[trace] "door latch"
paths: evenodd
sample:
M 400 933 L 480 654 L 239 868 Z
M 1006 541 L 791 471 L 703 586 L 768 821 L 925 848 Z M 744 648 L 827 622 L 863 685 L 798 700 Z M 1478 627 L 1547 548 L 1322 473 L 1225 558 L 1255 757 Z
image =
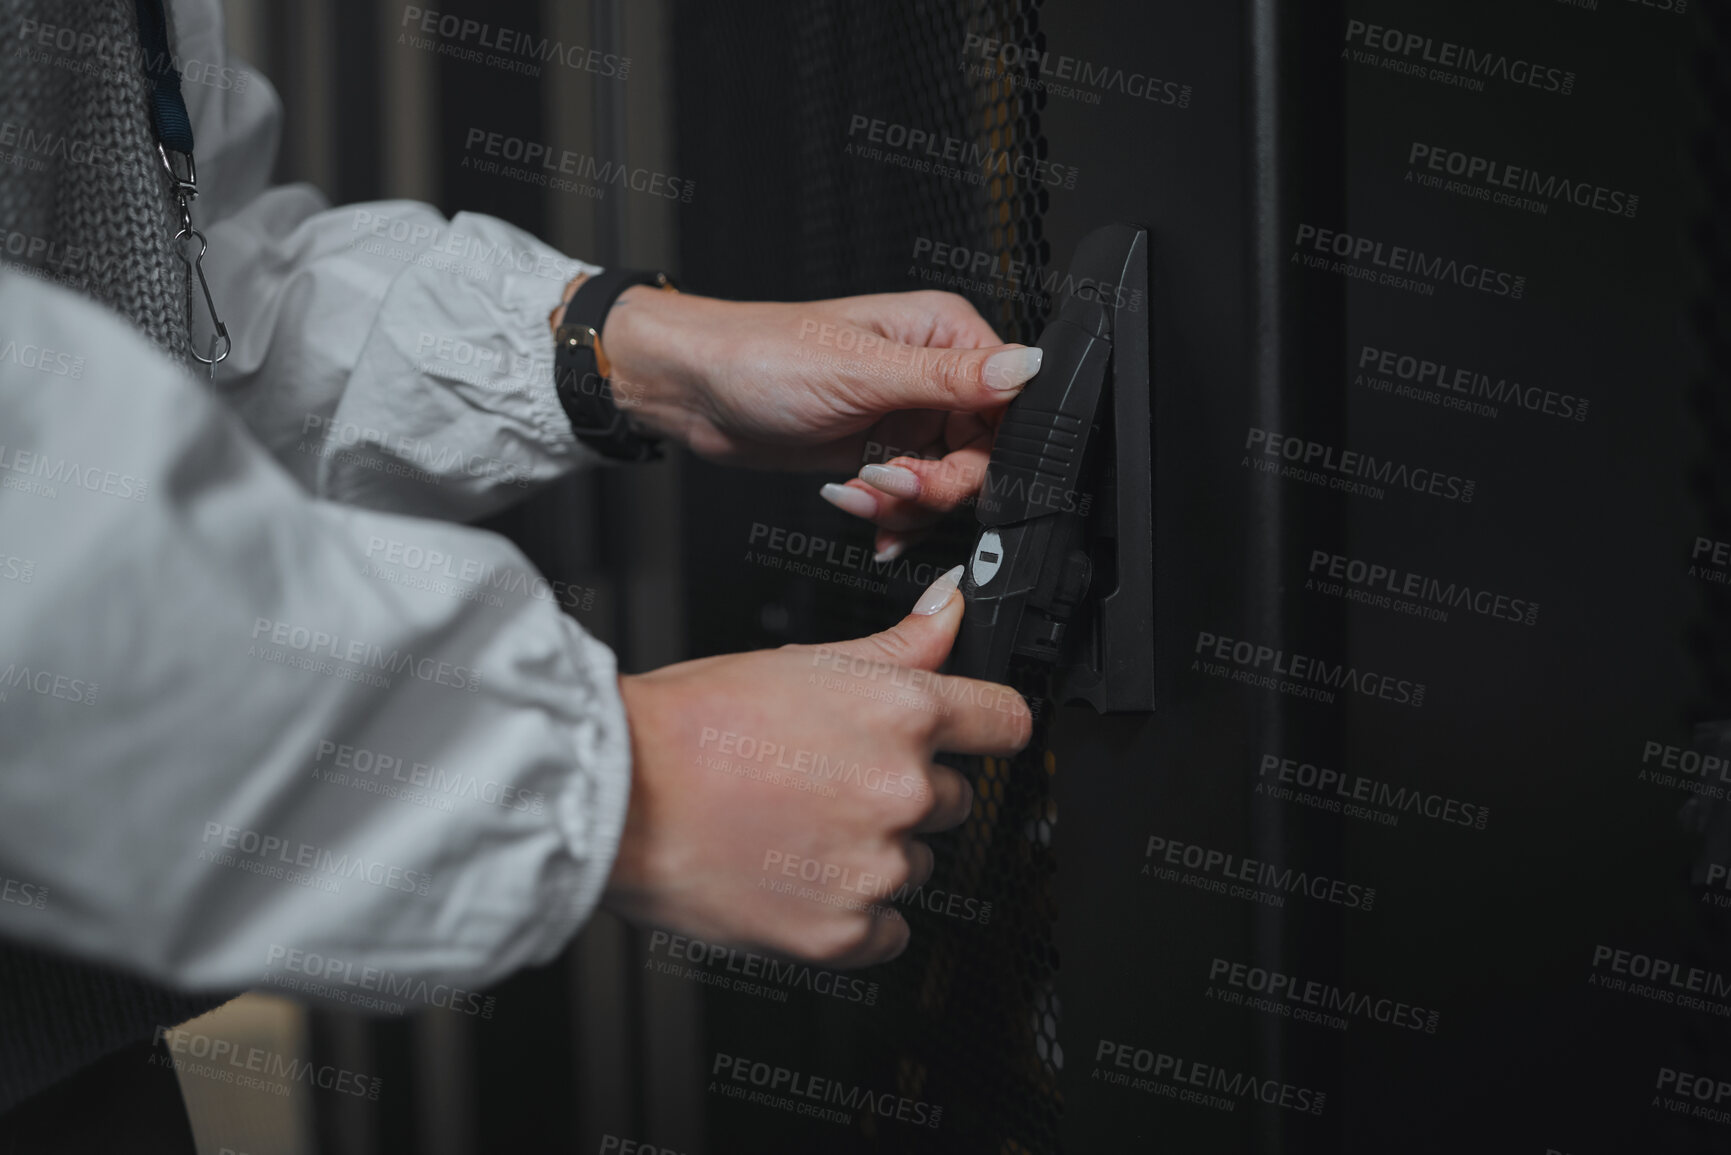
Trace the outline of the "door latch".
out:
M 1091 232 L 1078 244 L 1059 311 L 1036 342 L 1043 351 L 1042 367 L 1011 403 L 999 428 L 976 508 L 979 531 L 962 578 L 966 612 L 950 665 L 953 673 L 1005 683 L 1015 659 L 1049 668 L 1054 702 L 1086 701 L 1101 713 L 1154 710 L 1150 251 L 1147 229 L 1117 222 Z

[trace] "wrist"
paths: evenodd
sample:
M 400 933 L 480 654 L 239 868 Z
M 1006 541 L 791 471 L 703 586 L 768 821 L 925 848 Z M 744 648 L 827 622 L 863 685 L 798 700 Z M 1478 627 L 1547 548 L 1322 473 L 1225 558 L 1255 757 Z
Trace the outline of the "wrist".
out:
M 615 406 L 641 431 L 689 444 L 688 432 L 707 410 L 703 402 L 705 355 L 695 349 L 697 342 L 693 326 L 680 321 L 693 305 L 718 305 L 724 303 L 643 285 L 633 285 L 619 295 L 601 322 L 600 345 L 607 358 L 610 393 Z M 548 322 L 555 339 L 568 305 L 590 275 L 582 272 L 565 285 L 559 305 L 550 312 Z
M 639 722 L 647 709 L 639 694 L 641 688 L 637 675 L 619 675 L 617 680 L 620 698 L 625 714 L 631 769 L 626 813 L 613 863 L 605 889 L 606 902 L 629 905 L 643 876 L 642 849 L 645 843 L 643 832 L 647 825 L 648 785 L 646 780 L 643 745 L 639 738 Z
M 689 445 L 691 429 L 708 417 L 706 366 L 717 363 L 702 347 L 704 328 L 700 320 L 706 312 L 725 303 L 641 284 L 627 289 L 617 298 L 602 324 L 601 343 L 608 355 L 614 402 L 639 429 Z

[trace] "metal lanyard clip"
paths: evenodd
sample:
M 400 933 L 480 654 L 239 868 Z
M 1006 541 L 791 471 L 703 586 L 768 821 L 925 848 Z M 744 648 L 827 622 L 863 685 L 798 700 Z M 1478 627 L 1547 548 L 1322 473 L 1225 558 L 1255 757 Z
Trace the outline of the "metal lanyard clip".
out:
M 173 184 L 181 221 L 180 230 L 171 237 L 177 253 L 197 276 L 214 329 L 208 357 L 199 354 L 195 347 L 191 355 L 201 363 L 208 365 L 210 378 L 214 380 L 214 366 L 227 357 L 232 348 L 232 343 L 225 325 L 219 318 L 202 265 L 202 259 L 208 247 L 208 241 L 200 231 L 194 228 L 190 214 L 190 204 L 198 194 L 195 160 L 190 152 L 174 154 L 184 158 L 184 172 L 176 168 L 169 150 L 159 142 L 158 149 L 164 166 Z M 197 252 L 191 251 L 194 239 L 197 243 Z

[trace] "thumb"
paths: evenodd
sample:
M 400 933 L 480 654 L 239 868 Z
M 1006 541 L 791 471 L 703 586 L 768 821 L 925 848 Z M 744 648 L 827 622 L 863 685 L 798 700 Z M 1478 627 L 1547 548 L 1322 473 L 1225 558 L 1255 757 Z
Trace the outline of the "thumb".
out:
M 907 345 L 908 356 L 874 360 L 872 380 L 866 382 L 873 402 L 883 413 L 912 408 L 974 413 L 1000 408 L 1009 402 L 1039 370 L 1043 353 L 1039 348 L 1013 344 L 981 348 L 943 348 Z
M 957 565 L 939 578 L 924 592 L 908 616 L 890 628 L 869 636 L 827 646 L 830 651 L 887 661 L 899 666 L 936 671 L 948 655 L 963 619 L 964 600 L 958 590 L 964 567 Z

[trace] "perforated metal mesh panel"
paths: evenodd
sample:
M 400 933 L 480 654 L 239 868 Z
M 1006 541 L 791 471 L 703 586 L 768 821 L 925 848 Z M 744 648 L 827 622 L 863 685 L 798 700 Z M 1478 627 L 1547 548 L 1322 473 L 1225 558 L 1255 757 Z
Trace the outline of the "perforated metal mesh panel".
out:
M 1693 320 L 1708 359 L 1690 394 L 1695 413 L 1703 428 L 1702 444 L 1710 452 L 1691 467 L 1690 477 L 1704 524 L 1718 540 L 1731 540 L 1731 463 L 1722 449 L 1731 433 L 1731 391 L 1725 387 L 1731 371 L 1731 242 L 1724 221 L 1709 215 L 1695 225 L 1704 277 Z M 1731 12 L 1720 6 L 1704 6 L 1708 39 L 1700 55 L 1699 74 L 1710 126 L 1701 133 L 1695 155 L 1709 205 L 1722 206 L 1731 192 L 1731 147 L 1725 128 L 1731 121 Z M 1702 611 L 1692 642 L 1700 673 L 1702 699 L 1696 710 L 1696 721 L 1723 719 L 1731 702 L 1731 602 L 1706 594 L 1701 599 Z
M 872 142 L 872 121 L 976 145 L 986 156 L 1046 157 L 1039 116 L 1045 96 L 1029 85 L 1030 68 L 1008 69 L 981 50 L 985 40 L 1016 46 L 1009 59 L 1044 50 L 1035 1 L 961 0 L 946 4 L 852 4 L 823 0 L 766 13 L 759 5 L 686 0 L 678 5 L 680 166 L 702 191 L 681 223 L 683 272 L 694 290 L 741 297 L 796 299 L 934 287 L 912 266 L 919 239 L 992 254 L 999 269 L 1048 267 L 1052 255 L 1041 233 L 1047 190 L 1006 164 L 959 162 L 966 175 L 920 171 L 921 152 Z M 1057 1150 L 1060 1009 L 1056 1004 L 1053 765 L 1040 736 L 1015 760 L 968 760 L 978 801 L 964 829 L 932 840 L 938 864 L 924 904 L 906 903 L 914 943 L 901 960 L 875 974 L 885 995 L 858 1041 L 878 1059 L 897 1092 L 944 1107 L 940 1128 L 876 1135 L 871 1150 L 1036 1153 Z M 699 652 L 855 636 L 895 620 L 918 590 L 891 581 L 887 594 L 802 585 L 784 576 L 741 572 L 739 540 L 693 546 L 693 564 L 705 570 L 690 611 Z M 698 470 L 691 477 L 688 523 L 726 527 L 729 507 L 746 500 L 764 522 L 869 540 L 869 534 L 816 508 L 806 487 L 723 478 Z M 1051 303 L 1033 294 L 989 295 L 960 286 L 1005 341 L 1034 342 Z M 967 555 L 972 529 L 964 517 L 909 554 L 942 569 Z M 726 624 L 703 626 L 723 602 Z

